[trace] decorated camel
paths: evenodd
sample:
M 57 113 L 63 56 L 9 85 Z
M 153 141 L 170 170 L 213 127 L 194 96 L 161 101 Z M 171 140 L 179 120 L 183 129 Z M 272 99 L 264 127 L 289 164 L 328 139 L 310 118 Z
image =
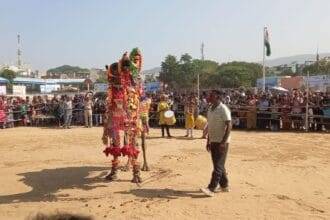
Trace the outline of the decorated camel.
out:
M 146 158 L 146 144 L 145 140 L 148 127 L 148 123 L 143 106 L 144 99 L 143 86 L 141 78 L 142 56 L 138 48 L 134 48 L 129 55 L 126 52 L 119 61 L 110 65 L 107 72 L 109 85 L 107 93 L 107 109 L 105 117 L 104 129 L 102 139 L 103 142 L 106 146 L 104 153 L 108 156 L 113 156 L 111 171 L 106 177 L 107 180 L 112 181 L 117 179 L 117 174 L 119 166 L 119 156 L 127 156 L 130 164 L 133 168 L 133 177 L 132 182 L 137 183 L 142 182 L 140 175 L 140 165 L 138 161 L 138 157 L 140 150 L 137 142 L 137 138 L 140 134 L 144 161 L 142 170 L 149 170 Z

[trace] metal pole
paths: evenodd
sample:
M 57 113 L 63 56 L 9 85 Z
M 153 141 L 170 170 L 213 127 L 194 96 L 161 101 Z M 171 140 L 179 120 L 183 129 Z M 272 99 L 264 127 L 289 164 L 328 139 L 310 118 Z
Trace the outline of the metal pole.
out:
M 47 79 L 45 79 L 45 86 L 44 84 L 45 88 L 44 90 L 46 94 L 48 93 L 47 90 Z
M 198 72 L 197 77 L 197 105 L 198 113 L 199 115 L 200 100 L 200 75 Z
M 307 71 L 306 89 L 307 93 L 306 102 L 305 120 L 305 127 L 307 133 L 309 129 L 309 111 L 308 113 L 309 107 L 309 71 Z
M 263 40 L 262 44 L 263 52 L 263 65 L 262 69 L 263 77 L 263 86 L 262 88 L 264 92 L 265 90 L 265 82 L 266 84 L 265 79 L 265 35 L 266 27 L 264 27 L 263 30 Z
M 197 94 L 198 98 L 197 103 L 198 114 L 199 116 L 200 102 L 200 73 L 198 73 L 197 76 Z M 201 48 L 201 60 L 204 61 L 204 44 L 202 41 Z

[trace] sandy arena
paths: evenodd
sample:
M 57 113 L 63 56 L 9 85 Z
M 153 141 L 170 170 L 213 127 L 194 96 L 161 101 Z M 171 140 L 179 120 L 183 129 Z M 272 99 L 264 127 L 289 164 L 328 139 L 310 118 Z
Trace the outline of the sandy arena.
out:
M 159 139 L 160 131 L 153 129 L 147 142 L 150 172 L 142 172 L 143 183 L 139 186 L 131 183 L 131 172 L 119 172 L 120 180 L 112 183 L 106 182 L 103 178 L 109 170 L 110 160 L 102 153 L 103 147 L 100 140 L 102 128 L 85 129 L 77 128 L 67 130 L 48 128 L 16 128 L 0 130 L 0 220 L 24 219 L 38 212 L 51 213 L 58 211 L 78 213 L 92 216 L 96 219 L 330 219 L 330 134 L 241 132 L 234 130 L 227 165 L 230 181 L 231 193 L 217 193 L 216 197 L 208 198 L 200 193 L 199 188 L 208 184 L 211 173 L 211 157 L 205 150 L 205 140 L 197 139 L 191 140 L 183 138 L 185 130 L 171 130 L 176 139 Z M 201 132 L 195 132 L 195 137 L 201 137 Z

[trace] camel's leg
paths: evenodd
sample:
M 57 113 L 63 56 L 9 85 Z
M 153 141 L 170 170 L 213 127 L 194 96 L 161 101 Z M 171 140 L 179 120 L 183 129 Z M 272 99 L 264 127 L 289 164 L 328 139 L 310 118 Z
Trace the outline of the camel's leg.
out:
M 141 134 L 141 138 L 143 155 L 143 161 L 144 159 L 143 164 L 142 171 L 148 171 L 150 170 L 148 164 L 147 165 L 146 149 L 146 140 L 145 142 L 146 138 L 145 132 L 144 130 Z
M 124 131 L 123 141 L 124 143 L 123 142 L 124 146 L 128 144 L 128 138 L 127 140 L 128 136 L 127 138 L 128 135 L 126 131 Z
M 128 159 L 126 165 L 124 167 L 123 166 L 121 170 L 126 172 L 130 170 L 131 162 L 132 159 L 128 156 Z M 127 134 L 128 135 L 126 131 L 124 133 L 124 145 L 125 147 L 128 143 L 128 138 Z
M 127 162 L 125 166 L 124 167 L 123 166 L 121 170 L 125 172 L 129 171 L 131 167 L 131 162 L 132 164 L 131 160 L 132 162 L 132 158 L 128 156 Z
M 118 179 L 117 175 L 119 160 L 117 156 L 116 155 L 112 161 L 112 165 L 111 172 L 104 178 L 109 181 L 114 181 Z
M 141 183 L 142 181 L 142 179 L 140 175 L 140 166 L 138 162 L 137 163 L 137 158 L 135 157 L 133 157 L 131 161 L 132 161 L 133 171 L 133 178 L 131 182 L 136 183 Z

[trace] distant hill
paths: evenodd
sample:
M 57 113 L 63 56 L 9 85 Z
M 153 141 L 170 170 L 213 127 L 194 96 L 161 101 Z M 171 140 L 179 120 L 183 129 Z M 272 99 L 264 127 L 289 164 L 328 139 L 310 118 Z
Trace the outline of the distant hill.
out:
M 90 71 L 89 69 L 83 68 L 76 66 L 65 65 L 58 67 L 47 70 L 47 73 L 75 73 L 73 72 L 78 73 L 89 73 Z
M 306 61 L 315 61 L 316 59 L 316 54 L 300 54 L 302 55 L 297 55 L 285 57 L 283 57 L 272 59 L 266 60 L 265 64 L 270 67 L 282 65 L 287 64 L 291 64 L 292 62 L 303 63 Z M 321 60 L 321 58 L 330 56 L 330 53 L 320 53 L 319 55 Z M 261 63 L 263 62 L 258 62 Z
M 158 73 L 162 70 L 161 69 L 160 67 L 156 67 L 154 68 L 142 71 L 142 74 L 146 75 L 155 74 L 153 73 Z
M 281 65 L 290 64 L 294 62 L 300 63 L 302 64 L 306 62 L 304 61 L 315 61 L 316 59 L 316 54 L 299 54 L 301 55 L 296 55 L 292 56 L 282 57 L 271 59 L 266 59 L 266 66 L 272 67 Z M 142 71 L 142 72 L 144 75 L 148 75 L 156 73 L 161 71 L 161 67 L 156 67 L 151 69 L 150 69 Z M 319 53 L 320 59 L 321 59 L 325 57 L 330 57 L 330 53 Z M 262 63 L 262 61 L 257 62 L 260 63 Z

